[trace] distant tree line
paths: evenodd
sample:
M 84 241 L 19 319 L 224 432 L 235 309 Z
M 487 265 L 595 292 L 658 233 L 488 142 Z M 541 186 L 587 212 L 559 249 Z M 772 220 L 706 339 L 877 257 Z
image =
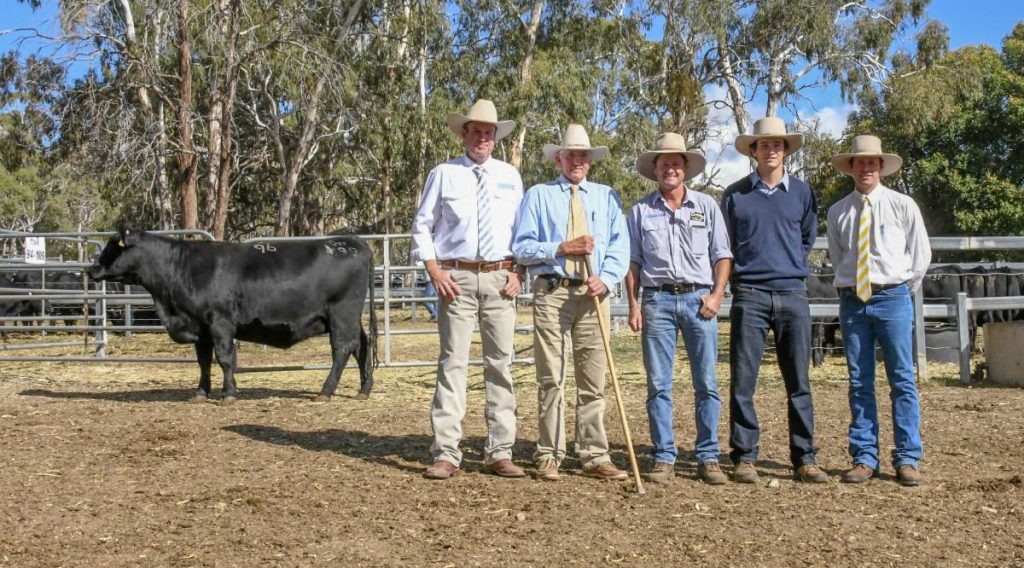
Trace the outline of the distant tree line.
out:
M 34 30 L 9 31 L 56 47 L 32 53 L 8 52 L 0 61 L 0 226 L 21 231 L 104 229 L 123 217 L 153 228 L 203 228 L 226 240 L 255 235 L 323 234 L 340 229 L 361 232 L 407 231 L 427 172 L 434 164 L 460 154 L 461 144 L 443 125 L 448 111 L 463 111 L 476 97 L 494 99 L 502 117 L 517 120 L 517 130 L 500 144 L 496 154 L 519 167 L 527 184 L 555 175 L 554 166 L 543 161 L 539 146 L 557 140 L 568 121 L 587 123 L 594 143 L 611 146 L 613 159 L 599 162 L 591 176 L 616 187 L 627 202 L 650 190 L 632 171 L 632 161 L 662 131 L 680 131 L 696 149 L 726 126 L 747 131 L 753 115 L 773 115 L 805 105 L 809 91 L 836 85 L 846 101 L 859 104 L 848 133 L 875 132 L 908 164 L 892 185 L 919 198 L 934 234 L 1023 234 L 1024 222 L 1024 147 L 1024 26 L 1017 24 L 999 51 L 972 46 L 949 53 L 945 26 L 927 19 L 928 0 L 576 0 L 61 0 L 61 33 L 51 39 Z M 853 186 L 827 168 L 827 157 L 846 145 L 807 121 L 792 124 L 810 141 L 790 166 L 820 190 L 824 208 Z M 712 167 L 699 190 L 731 183 Z M 726 110 L 728 126 L 708 120 L 712 109 Z M 911 39 L 912 50 L 894 49 L 901 38 Z M 69 68 L 86 72 L 69 80 Z M 40 0 L 18 0 L 37 8 Z

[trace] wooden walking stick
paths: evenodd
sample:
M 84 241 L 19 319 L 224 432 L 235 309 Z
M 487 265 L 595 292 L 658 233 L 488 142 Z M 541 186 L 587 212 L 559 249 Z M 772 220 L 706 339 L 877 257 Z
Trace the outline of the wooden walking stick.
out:
M 608 329 L 601 310 L 599 297 L 594 295 L 593 299 L 598 319 L 609 371 L 611 377 L 620 419 L 624 432 L 632 471 L 634 476 L 636 492 L 640 494 L 646 494 L 642 483 L 632 441 L 623 401 L 612 354 Z M 591 256 L 585 255 L 585 264 L 588 277 L 594 275 Z

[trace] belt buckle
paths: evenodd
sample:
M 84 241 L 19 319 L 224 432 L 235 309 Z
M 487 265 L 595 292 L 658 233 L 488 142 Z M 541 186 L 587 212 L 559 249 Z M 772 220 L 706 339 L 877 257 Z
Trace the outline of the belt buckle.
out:
M 476 268 L 477 272 L 482 272 L 486 271 L 486 267 L 487 267 L 489 263 L 485 262 L 478 262 Z

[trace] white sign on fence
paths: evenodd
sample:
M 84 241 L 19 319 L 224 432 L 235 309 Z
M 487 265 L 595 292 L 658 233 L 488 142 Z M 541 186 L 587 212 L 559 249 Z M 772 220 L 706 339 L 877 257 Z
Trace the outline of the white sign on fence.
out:
M 46 261 L 46 255 L 45 238 L 41 237 L 25 237 L 25 262 L 31 264 L 44 264 Z

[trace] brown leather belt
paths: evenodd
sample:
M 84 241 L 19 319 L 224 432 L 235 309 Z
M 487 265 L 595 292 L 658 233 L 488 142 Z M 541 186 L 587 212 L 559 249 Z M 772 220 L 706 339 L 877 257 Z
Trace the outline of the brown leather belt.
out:
M 479 272 L 489 272 L 499 270 L 513 270 L 517 267 L 514 259 L 502 259 L 504 260 L 489 262 L 468 262 L 460 260 L 438 260 L 440 265 L 450 268 L 455 268 Z
M 691 283 L 670 283 L 652 287 L 653 289 L 668 293 L 676 294 L 691 293 L 697 290 L 705 288 L 710 288 L 710 286 L 706 285 Z

